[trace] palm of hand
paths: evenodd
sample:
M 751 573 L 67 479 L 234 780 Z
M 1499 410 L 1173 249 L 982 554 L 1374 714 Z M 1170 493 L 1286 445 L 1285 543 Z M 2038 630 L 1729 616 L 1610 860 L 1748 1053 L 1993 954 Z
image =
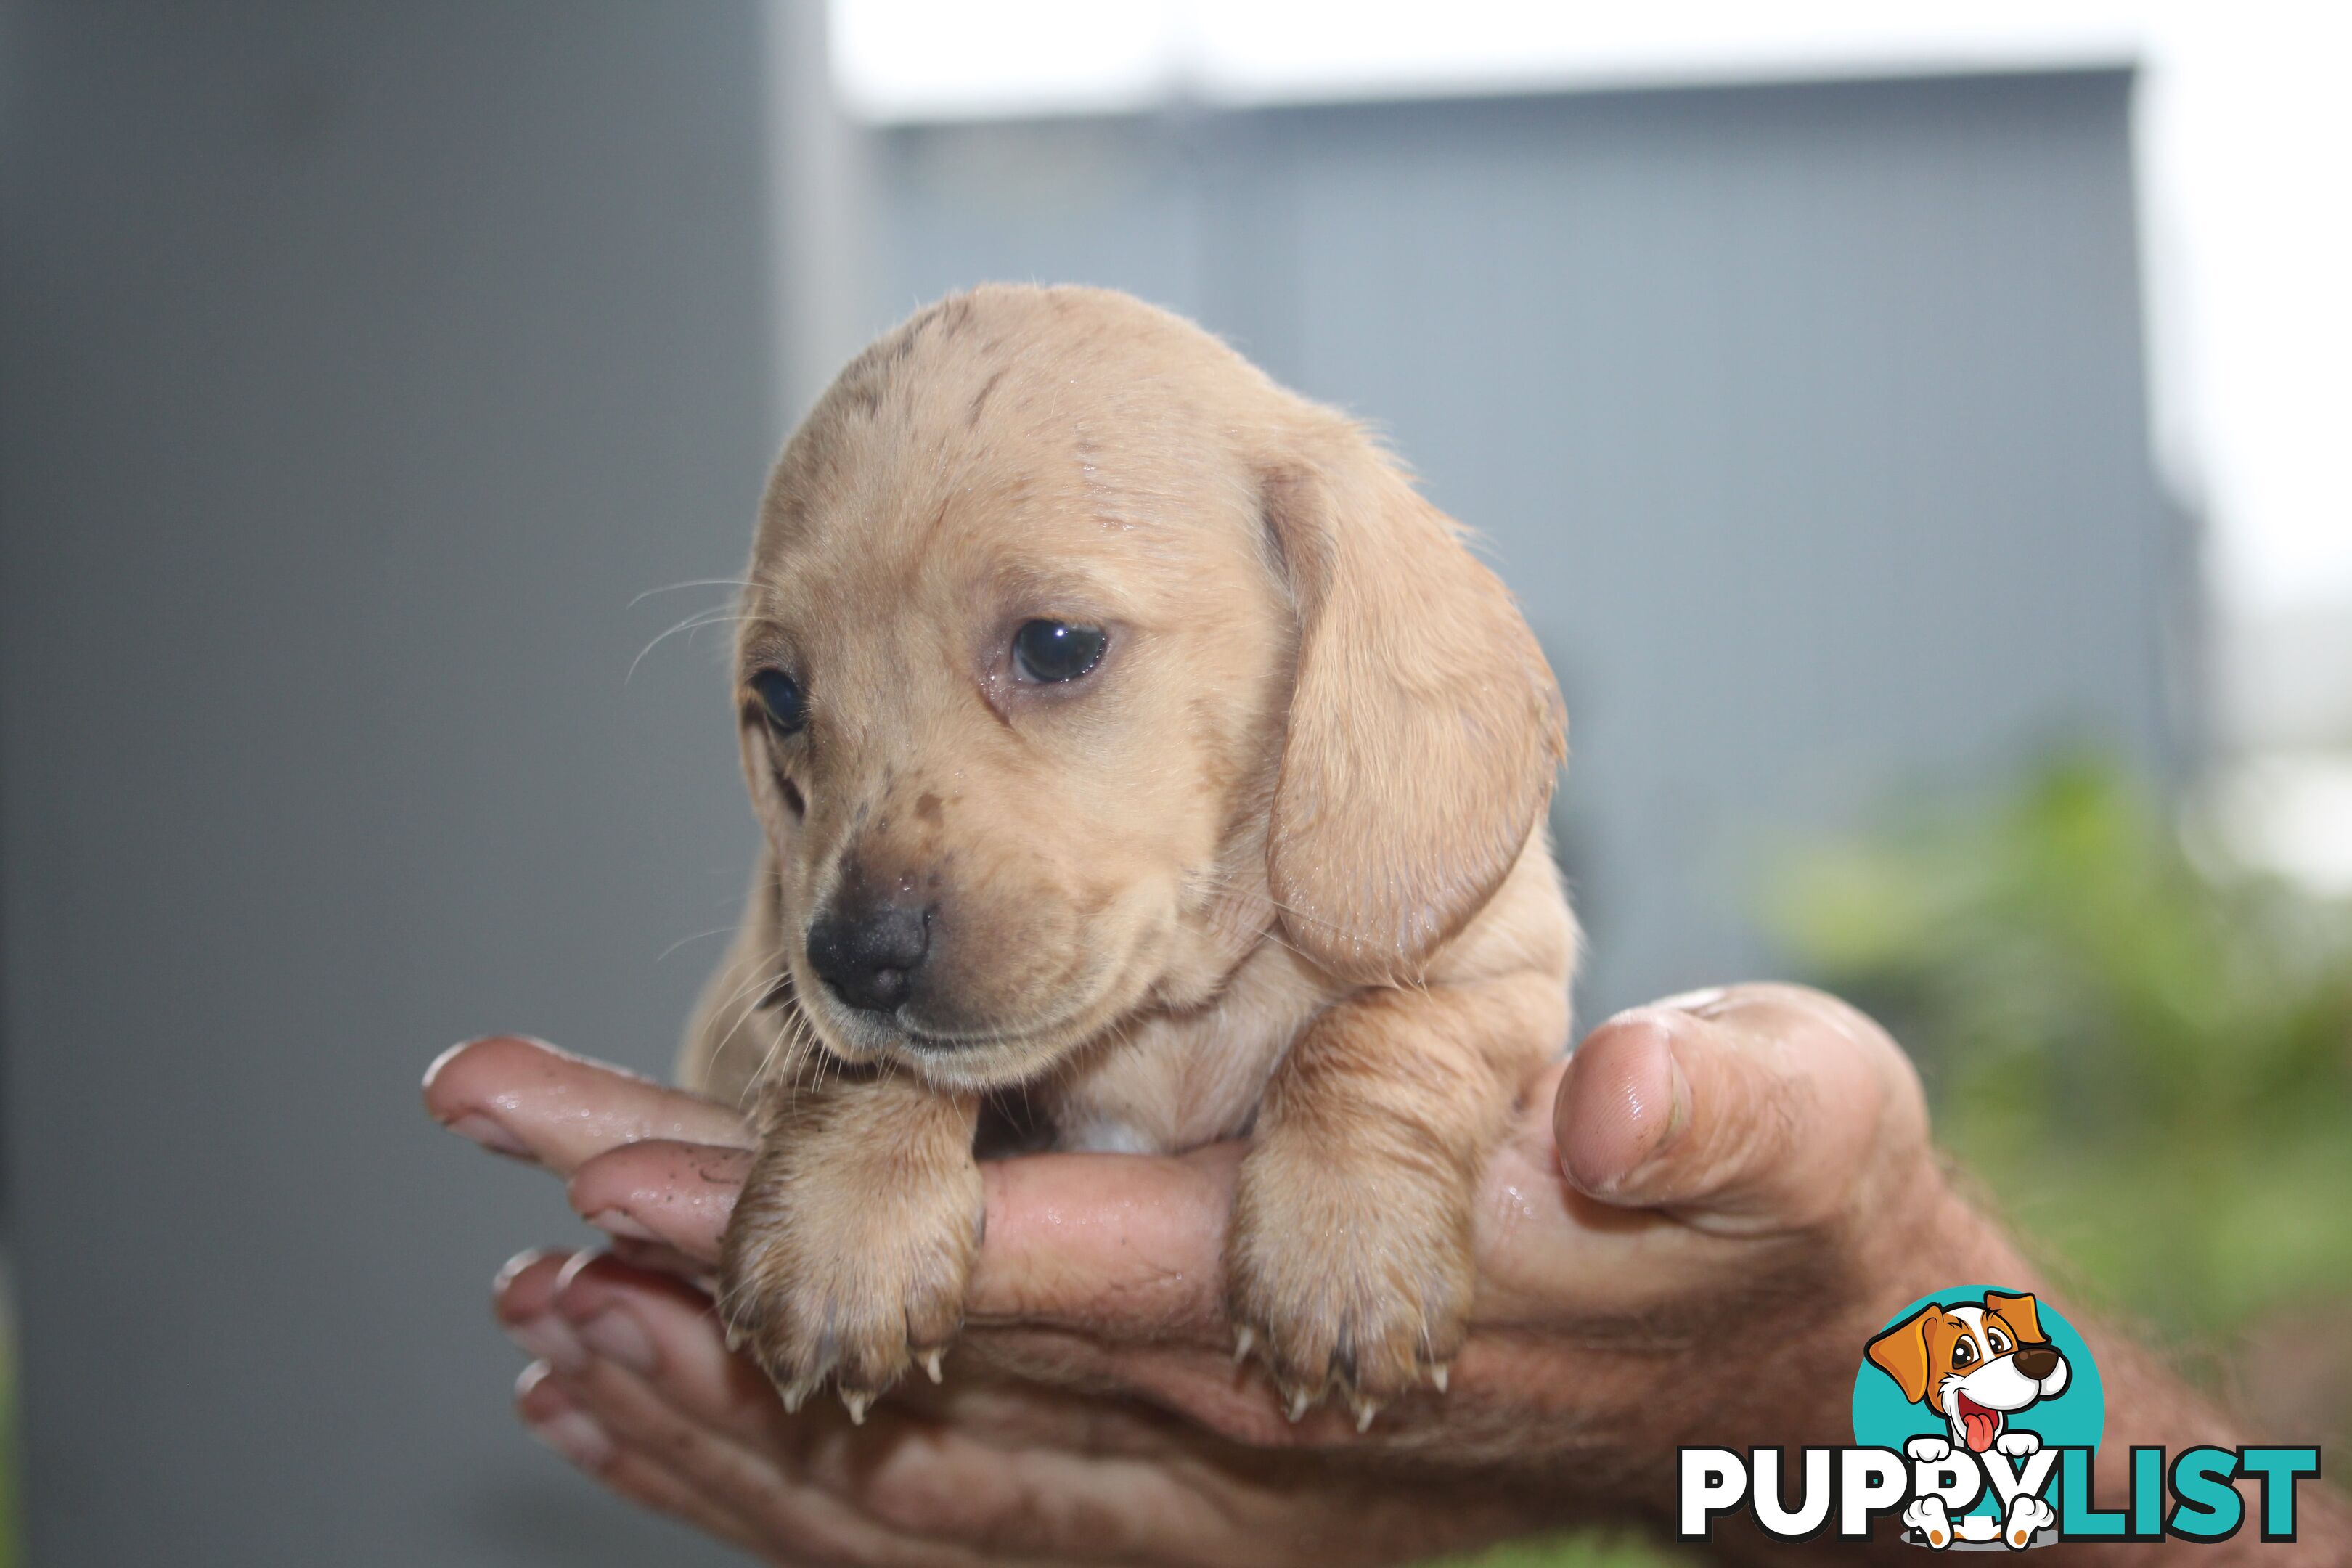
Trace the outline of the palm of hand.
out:
M 1798 1428 L 1825 1418 L 1819 1368 L 1852 1360 L 1847 1341 L 1870 1310 L 1851 1280 L 1885 1246 L 1885 1210 L 1916 1205 L 1934 1180 L 1916 1080 L 1884 1033 L 1831 999 L 1785 987 L 1744 987 L 1621 1016 L 1538 1085 L 1486 1181 L 1475 1326 L 1445 1393 L 1408 1397 L 1360 1437 L 1343 1413 L 1318 1411 L 1294 1426 L 1256 1375 L 1234 1366 L 1221 1308 L 1221 1247 L 1237 1151 L 1226 1146 L 1175 1160 L 1049 1155 L 991 1167 L 988 1232 L 964 1333 L 942 1386 L 904 1386 L 858 1426 L 830 1404 L 786 1415 L 764 1378 L 728 1354 L 697 1280 L 714 1255 L 751 1138 L 731 1112 L 522 1041 L 482 1041 L 436 1064 L 426 1099 L 445 1123 L 569 1176 L 574 1207 L 616 1237 L 610 1255 L 528 1255 L 500 1277 L 499 1315 L 540 1361 L 526 1372 L 518 1404 L 533 1428 L 609 1486 L 776 1560 L 899 1563 L 1124 1560 L 1168 1563 L 1397 1562 L 1559 1523 L 1655 1509 L 1670 1479 L 1674 1445 L 1696 1411 Z M 1718 1381 L 1726 1341 L 1773 1344 L 1777 1357 L 1728 1393 Z M 1813 1323 L 1811 1339 L 1738 1323 Z

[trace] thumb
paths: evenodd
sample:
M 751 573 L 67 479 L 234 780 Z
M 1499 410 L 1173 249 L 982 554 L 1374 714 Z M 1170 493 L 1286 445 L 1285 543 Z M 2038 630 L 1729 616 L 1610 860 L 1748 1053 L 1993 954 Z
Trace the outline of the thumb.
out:
M 1924 1106 L 1911 1065 L 1883 1030 L 1848 1005 L 1804 987 L 1756 984 L 1682 997 L 1619 1015 L 1595 1029 L 1573 1054 L 1555 1102 L 1554 1127 L 1564 1174 L 1585 1194 L 1613 1205 L 1675 1210 L 1685 1218 L 1748 1231 L 1800 1227 L 1833 1216 L 1889 1181 L 1906 1178 L 1929 1159 Z

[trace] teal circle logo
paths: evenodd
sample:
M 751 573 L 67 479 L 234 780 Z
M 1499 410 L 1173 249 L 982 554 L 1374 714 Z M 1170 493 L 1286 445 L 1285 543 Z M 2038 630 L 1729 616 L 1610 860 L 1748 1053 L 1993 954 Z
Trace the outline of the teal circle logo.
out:
M 1996 1286 L 1957 1286 L 1915 1300 L 1889 1318 L 1865 1347 L 1853 1392 L 1852 1413 L 1856 1445 L 1905 1451 L 1915 1437 L 1941 1438 L 1956 1449 L 2008 1451 L 2031 1433 L 2042 1447 L 2096 1447 L 2104 1432 L 2104 1385 L 2089 1347 L 2062 1313 L 2032 1294 Z M 1981 1516 L 1997 1510 L 1989 1488 L 1969 1511 Z

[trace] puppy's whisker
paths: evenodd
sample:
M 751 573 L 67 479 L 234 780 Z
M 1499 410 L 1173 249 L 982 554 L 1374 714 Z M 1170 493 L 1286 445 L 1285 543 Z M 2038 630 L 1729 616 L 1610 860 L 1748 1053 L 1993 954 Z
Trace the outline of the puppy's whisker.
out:
M 796 1100 L 801 1091 L 801 1078 L 809 1055 L 806 1021 L 794 1008 L 793 1016 L 785 1028 L 781 1030 L 760 1066 L 756 1077 L 763 1080 L 772 1078 L 777 1056 L 788 1050 L 792 1053 L 791 1058 L 792 1073 L 788 1082 L 789 1094 Z
M 747 965 L 745 975 L 721 1001 L 721 1006 L 736 1006 L 761 986 L 773 984 L 782 973 L 781 966 L 786 956 L 781 950 L 769 955 L 766 959 Z
M 762 985 L 772 985 L 786 955 L 779 949 L 761 963 L 747 965 L 748 974 L 714 1005 L 711 1016 L 719 1016 L 731 1011 L 736 1016 L 709 1053 L 714 1063 L 730 1049 L 740 1034 L 759 1014 L 759 1008 L 743 1005 L 748 997 Z M 773 1043 L 761 1064 L 762 1071 L 776 1050 Z M 753 1072 L 754 1080 L 761 1075 L 758 1071 Z
M 1286 905 L 1262 888 L 1238 881 L 1232 876 L 1213 873 L 1194 879 L 1191 885 L 1197 890 L 1208 893 L 1263 897 L 1269 907 L 1285 919 L 1315 929 L 1336 932 L 1342 929 L 1338 923 L 1318 918 Z M 1269 929 L 1260 934 L 1279 946 L 1301 957 L 1309 957 L 1305 952 L 1282 935 L 1279 931 Z
M 681 937 L 665 948 L 656 960 L 656 964 L 664 962 L 682 948 L 693 942 L 719 935 L 728 934 L 737 928 L 730 924 L 701 931 Z
M 761 585 L 751 580 L 707 578 L 683 581 L 646 589 L 633 596 L 627 603 L 627 607 L 633 607 L 648 598 L 666 594 L 703 587 L 730 587 L 757 593 Z
M 635 670 L 654 649 L 671 637 L 683 633 L 690 633 L 712 626 L 747 622 L 758 618 L 730 608 L 723 612 L 703 611 L 688 617 L 657 635 L 642 648 L 632 661 L 625 677 L 625 687 L 633 678 Z

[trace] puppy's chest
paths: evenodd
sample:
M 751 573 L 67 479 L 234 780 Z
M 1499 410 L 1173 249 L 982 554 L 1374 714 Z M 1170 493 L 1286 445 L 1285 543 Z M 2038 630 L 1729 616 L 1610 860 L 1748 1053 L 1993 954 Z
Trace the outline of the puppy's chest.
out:
M 1052 1147 L 1069 1151 L 1173 1154 L 1247 1131 L 1273 1069 L 1331 996 L 1326 984 L 1279 949 L 1251 958 L 1214 1005 L 1181 1016 L 1145 1016 L 1086 1056 L 1069 1074 L 1031 1091 L 1051 1121 Z

